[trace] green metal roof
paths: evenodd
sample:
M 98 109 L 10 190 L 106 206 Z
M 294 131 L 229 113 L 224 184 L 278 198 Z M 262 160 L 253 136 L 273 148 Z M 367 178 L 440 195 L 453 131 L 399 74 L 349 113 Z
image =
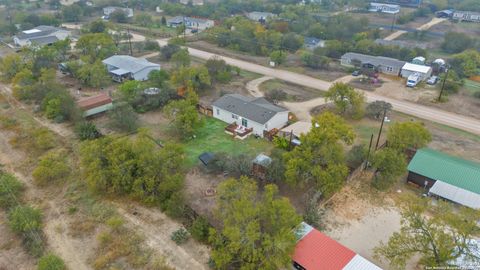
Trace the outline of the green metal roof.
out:
M 427 148 L 423 148 L 418 150 L 408 166 L 408 170 L 426 177 L 444 182 L 452 185 L 475 193 L 480 194 L 480 163 L 466 160 Z

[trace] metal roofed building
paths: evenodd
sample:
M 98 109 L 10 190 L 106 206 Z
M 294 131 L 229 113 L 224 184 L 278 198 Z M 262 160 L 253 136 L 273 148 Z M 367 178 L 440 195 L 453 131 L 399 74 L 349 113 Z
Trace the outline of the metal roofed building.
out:
M 90 97 L 85 98 L 78 101 L 77 102 L 78 107 L 83 111 L 83 117 L 87 117 L 101 113 L 111 109 L 113 107 L 112 100 L 107 94 L 103 93 L 98 95 Z
M 454 11 L 452 18 L 454 20 L 471 22 L 475 22 L 479 23 L 480 21 L 480 14 L 479 12 L 463 11 Z
M 407 78 L 411 75 L 415 73 L 418 73 L 421 79 L 421 80 L 425 80 L 429 78 L 431 76 L 432 72 L 432 68 L 428 66 L 415 64 L 411 63 L 404 63 L 406 64 L 402 67 L 401 74 L 402 77 Z
M 343 55 L 340 60 L 342 65 L 347 66 L 353 66 L 353 61 L 355 60 L 360 61 L 361 64 L 364 65 L 366 64 L 375 66 L 378 70 L 378 71 L 383 73 L 395 75 L 399 75 L 403 66 L 404 66 L 406 62 L 402 61 L 392 58 L 380 56 L 374 56 L 357 53 L 349 52 Z
M 212 27 L 216 24 L 213 20 L 200 18 L 188 17 L 181 16 L 177 16 L 167 20 L 167 26 L 175 28 L 185 23 L 186 28 L 191 29 L 204 30 Z
M 304 45 L 306 49 L 313 50 L 318 47 L 322 47 L 321 48 L 325 47 L 325 40 L 317 39 L 319 38 L 309 37 L 305 37 L 304 40 Z
M 292 258 L 294 268 L 300 270 L 380 270 L 382 269 L 363 257 L 317 230 L 304 222 L 302 222 L 296 231 L 298 241 Z
M 71 32 L 67 30 L 51 26 L 41 25 L 31 29 L 22 31 L 13 37 L 14 45 L 18 47 L 28 46 L 34 44 L 42 46 L 46 45 L 50 45 L 57 41 L 66 39 L 71 36 Z
M 218 119 L 230 124 L 235 123 L 246 128 L 252 128 L 254 134 L 263 137 L 265 131 L 269 131 L 275 128 L 279 129 L 286 125 L 288 121 L 288 110 L 272 104 L 263 98 L 253 98 L 244 96 L 237 94 L 227 94 L 218 99 L 212 104 L 213 112 L 213 116 Z
M 141 58 L 137 58 L 127 55 L 114 55 L 102 61 L 106 66 L 114 81 L 121 82 L 126 79 L 132 79 L 136 80 L 141 81 L 147 80 L 150 72 L 156 70 L 160 70 L 160 65 L 155 63 L 150 62 L 145 59 Z
M 396 14 L 400 12 L 400 6 L 395 4 L 387 4 L 383 3 L 371 2 L 370 4 L 369 11 L 372 12 L 379 12 L 391 14 Z
M 427 148 L 423 148 L 418 150 L 408 166 L 409 173 L 407 180 L 420 186 L 429 189 L 430 194 L 449 200 L 456 203 L 476 209 L 480 209 L 480 163 L 470 161 Z

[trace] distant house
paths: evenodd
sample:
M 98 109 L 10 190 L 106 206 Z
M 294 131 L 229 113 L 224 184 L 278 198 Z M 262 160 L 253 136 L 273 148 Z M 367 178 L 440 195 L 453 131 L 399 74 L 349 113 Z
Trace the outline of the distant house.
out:
M 253 98 L 244 96 L 237 94 L 227 94 L 218 99 L 212 104 L 213 112 L 213 117 L 230 124 L 234 124 L 239 133 L 243 133 L 243 130 L 249 130 L 258 136 L 263 137 L 265 132 L 271 131 L 273 129 L 280 129 L 287 124 L 289 111 L 285 109 L 272 104 L 263 98 Z
M 103 13 L 106 18 L 110 18 L 109 17 L 112 13 L 116 11 L 120 11 L 124 12 L 127 17 L 130 18 L 134 16 L 134 13 L 132 8 L 127 8 L 119 7 L 109 6 L 103 8 Z
M 41 25 L 29 30 L 25 30 L 19 33 L 13 37 L 14 45 L 17 47 L 29 46 L 35 44 L 41 46 L 50 45 L 60 40 L 65 40 L 71 36 L 71 32 L 67 30 L 51 26 Z
M 387 4 L 383 3 L 371 2 L 370 4 L 369 11 L 372 12 L 378 12 L 392 14 L 396 14 L 400 12 L 400 6 L 395 4 Z
M 124 80 L 133 79 L 133 80 L 142 81 L 147 80 L 150 72 L 156 70 L 160 70 L 160 65 L 155 63 L 150 62 L 145 59 L 141 58 L 136 58 L 131 56 L 125 55 L 114 55 L 102 61 L 106 66 L 114 81 L 121 82 Z
M 306 49 L 310 50 L 314 50 L 314 49 L 319 47 L 323 48 L 325 45 L 325 40 L 317 39 L 319 38 L 309 37 L 305 37 L 304 40 L 304 45 Z
M 203 6 L 204 4 L 204 0 L 181 0 L 178 2 L 184 5 L 187 5 L 191 3 L 194 6 Z
M 452 10 L 441 10 L 436 12 L 436 16 L 439 18 L 451 18 L 453 15 L 454 11 Z
M 83 116 L 86 117 L 92 116 L 101 113 L 105 112 L 109 110 L 113 107 L 112 100 L 107 94 L 103 93 L 98 95 L 82 99 L 78 101 L 77 100 L 77 105 L 83 112 Z
M 452 18 L 454 20 L 471 22 L 475 22 L 479 23 L 480 21 L 480 13 L 476 12 L 464 11 L 454 11 Z
M 387 74 L 395 75 L 399 75 L 403 66 L 405 65 L 405 61 L 401 61 L 396 59 L 387 57 L 366 55 L 357 53 L 352 53 L 350 52 L 345 54 L 341 58 L 341 64 L 345 66 L 354 66 L 355 61 L 357 61 L 362 65 L 374 66 L 379 70 L 377 71 Z
M 424 0 L 381 0 L 381 2 L 391 4 L 397 4 L 401 6 L 416 7 L 420 7 L 423 1 Z
M 167 20 L 167 26 L 175 28 L 185 24 L 186 28 L 191 29 L 204 30 L 212 27 L 216 24 L 213 20 L 200 18 L 177 16 L 178 17 L 174 17 Z
M 470 161 L 427 148 L 423 148 L 418 150 L 408 165 L 408 174 L 407 181 L 417 185 L 428 190 L 429 194 L 475 209 L 480 209 L 480 163 Z
M 246 15 L 248 19 L 259 22 L 264 22 L 271 18 L 273 18 L 277 16 L 278 15 L 268 12 L 261 12 L 255 11 L 253 12 L 247 13 L 247 15 Z
M 419 65 L 411 63 L 404 63 L 406 64 L 402 67 L 401 74 L 402 78 L 407 78 L 411 75 L 415 73 L 419 74 L 420 78 L 422 81 L 427 79 L 431 76 L 432 72 L 432 68 L 428 66 L 423 65 Z
M 292 259 L 294 269 L 301 270 L 380 270 L 382 269 L 371 262 L 350 249 L 346 247 L 322 233 L 303 221 L 296 230 L 296 235 L 298 240 Z

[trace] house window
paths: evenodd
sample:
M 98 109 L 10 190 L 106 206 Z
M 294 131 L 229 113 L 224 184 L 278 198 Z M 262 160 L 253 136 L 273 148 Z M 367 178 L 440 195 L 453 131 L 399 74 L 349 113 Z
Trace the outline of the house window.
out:
M 247 127 L 248 127 L 248 123 L 247 119 L 243 118 L 242 119 L 242 126 Z
M 220 111 L 217 107 L 216 112 L 217 113 L 215 114 L 220 115 Z
M 238 115 L 232 114 L 232 118 L 234 119 L 238 119 Z
M 393 72 L 393 67 L 387 66 L 386 69 L 386 71 L 391 72 Z
M 267 123 L 264 125 L 265 129 L 269 130 L 268 129 L 268 123 Z

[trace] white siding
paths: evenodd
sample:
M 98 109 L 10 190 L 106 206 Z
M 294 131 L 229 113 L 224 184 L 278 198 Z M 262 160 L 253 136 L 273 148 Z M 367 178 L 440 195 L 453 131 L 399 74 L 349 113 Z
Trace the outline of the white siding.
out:
M 264 125 L 251 120 L 247 118 L 247 128 L 253 128 L 253 133 L 259 136 L 263 137 L 263 132 L 266 130 L 270 130 L 274 128 L 280 129 L 287 124 L 288 120 L 288 111 L 278 113 L 273 117 Z M 212 105 L 213 112 L 213 116 L 218 119 L 229 124 L 235 122 L 239 125 L 242 125 L 242 117 L 238 115 L 236 119 L 232 117 L 232 113 Z
M 424 73 L 418 72 L 420 75 L 421 80 L 423 81 L 427 79 L 431 76 L 432 71 L 431 69 L 431 67 L 427 73 Z M 403 69 L 402 69 L 401 74 L 402 77 L 407 78 L 412 74 L 416 72 L 414 71 Z

